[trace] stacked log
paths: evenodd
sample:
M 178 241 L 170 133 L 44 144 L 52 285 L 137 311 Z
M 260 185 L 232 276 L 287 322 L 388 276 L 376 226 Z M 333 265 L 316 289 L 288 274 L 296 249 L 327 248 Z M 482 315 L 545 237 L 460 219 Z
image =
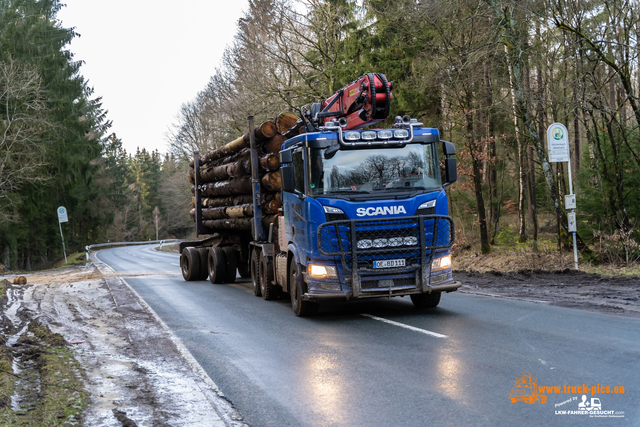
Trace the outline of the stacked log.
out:
M 201 215 L 202 224 L 213 232 L 219 232 L 227 230 L 251 230 L 254 211 L 252 196 L 250 139 L 248 133 L 220 147 L 199 156 L 199 184 L 202 210 Z M 255 128 L 254 134 L 259 158 L 259 172 L 262 194 L 261 206 L 263 215 L 261 221 L 267 229 L 272 222 L 276 227 L 278 209 L 282 208 L 279 152 L 282 145 L 288 138 L 298 133 L 300 128 L 296 115 L 282 114 L 273 121 L 268 121 Z M 190 183 L 194 186 L 191 191 L 195 193 L 195 160 L 191 160 L 188 176 Z M 193 202 L 194 209 L 189 213 L 195 221 L 195 196 Z

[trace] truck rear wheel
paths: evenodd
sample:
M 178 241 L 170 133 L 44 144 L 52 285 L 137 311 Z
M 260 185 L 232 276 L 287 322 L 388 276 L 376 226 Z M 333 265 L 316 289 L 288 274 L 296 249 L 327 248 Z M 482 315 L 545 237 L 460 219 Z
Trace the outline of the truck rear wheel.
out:
M 259 277 L 259 269 L 260 251 L 256 248 L 251 251 L 250 261 L 249 262 L 253 288 L 253 292 L 255 296 L 261 296 L 261 289 Z
M 276 286 L 272 284 L 273 278 L 273 266 L 272 261 L 268 257 L 264 256 L 263 252 L 260 252 L 259 275 L 261 295 L 264 300 L 270 300 L 277 299 L 279 295 L 278 294 Z
M 441 292 L 433 292 L 429 294 L 411 294 L 410 297 L 415 307 L 420 309 L 423 308 L 432 308 L 437 307 L 440 301 L 441 297 Z
M 205 247 L 201 248 L 196 248 L 199 254 L 200 264 L 200 274 L 197 280 L 206 280 L 208 276 L 209 271 L 208 270 L 208 259 L 209 249 Z
M 226 268 L 225 283 L 234 283 L 236 279 L 237 263 L 237 258 L 235 250 L 231 246 L 223 248 L 225 254 L 226 262 Z
M 193 281 L 198 280 L 200 273 L 200 257 L 199 253 L 197 249 L 193 247 L 187 247 L 183 249 L 180 259 L 180 264 L 183 277 L 185 281 Z
M 225 282 L 226 276 L 226 264 L 225 253 L 223 249 L 217 246 L 210 248 L 209 253 L 208 263 L 209 277 L 210 282 L 214 284 L 221 284 Z
M 302 300 L 303 290 L 298 264 L 294 260 L 290 263 L 289 270 L 289 286 L 292 308 L 295 315 L 299 317 L 303 317 L 312 315 L 316 313 L 318 309 L 317 303 Z

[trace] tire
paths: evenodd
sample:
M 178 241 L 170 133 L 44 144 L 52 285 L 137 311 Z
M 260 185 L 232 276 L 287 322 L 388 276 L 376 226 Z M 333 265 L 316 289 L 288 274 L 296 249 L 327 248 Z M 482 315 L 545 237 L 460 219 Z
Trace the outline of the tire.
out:
M 273 278 L 273 269 L 272 260 L 264 256 L 262 251 L 260 253 L 259 272 L 259 276 L 261 295 L 264 300 L 270 300 L 277 299 L 279 295 L 278 290 L 276 286 L 272 284 Z
M 251 272 L 250 261 L 246 263 L 239 262 L 237 266 L 238 272 L 238 273 L 242 278 L 246 278 L 251 277 Z
M 255 296 L 261 296 L 261 290 L 259 276 L 259 265 L 260 251 L 257 249 L 252 249 L 249 264 L 251 275 L 253 288 L 253 292 Z
M 180 264 L 183 277 L 185 281 L 193 281 L 198 280 L 200 273 L 200 257 L 199 253 L 196 248 L 192 247 L 188 247 L 183 249 L 180 259 Z
M 293 259 L 289 266 L 289 287 L 291 299 L 292 309 L 296 316 L 301 317 L 309 316 L 318 312 L 318 304 L 313 302 L 301 300 L 303 292 L 299 266 Z
M 226 262 L 225 253 L 223 249 L 219 247 L 212 247 L 209 251 L 208 263 L 209 277 L 210 282 L 214 284 L 221 284 L 225 282 L 226 276 Z
M 437 307 L 440 301 L 441 297 L 441 292 L 433 292 L 429 294 L 414 294 L 410 295 L 411 300 L 416 308 L 422 309 L 423 308 L 433 308 Z
M 199 254 L 200 262 L 200 274 L 197 280 L 201 281 L 206 280 L 209 274 L 208 266 L 208 262 L 209 248 L 196 248 Z
M 223 249 L 225 254 L 226 262 L 226 266 L 225 283 L 234 283 L 236 279 L 237 263 L 237 258 L 236 251 L 231 247 L 224 247 Z

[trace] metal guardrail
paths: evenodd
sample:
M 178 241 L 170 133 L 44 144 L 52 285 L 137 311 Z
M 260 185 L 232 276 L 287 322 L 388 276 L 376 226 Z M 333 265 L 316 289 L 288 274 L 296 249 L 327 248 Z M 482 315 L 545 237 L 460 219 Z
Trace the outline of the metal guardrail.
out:
M 89 245 L 85 247 L 85 252 L 88 260 L 88 255 L 91 250 L 95 248 L 102 248 L 114 246 L 129 246 L 136 245 L 155 244 L 160 243 L 161 248 L 164 244 L 171 243 L 177 243 L 183 241 L 179 239 L 166 239 L 164 240 L 143 241 L 137 242 L 110 242 L 106 243 L 96 244 Z

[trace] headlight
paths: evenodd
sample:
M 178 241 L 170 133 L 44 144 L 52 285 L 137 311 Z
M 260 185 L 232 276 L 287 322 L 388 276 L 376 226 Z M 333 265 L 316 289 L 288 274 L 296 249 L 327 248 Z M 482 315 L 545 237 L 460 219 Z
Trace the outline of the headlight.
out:
M 363 140 L 374 140 L 376 137 L 376 132 L 374 131 L 364 131 L 366 132 L 362 132 L 361 136 Z
M 316 264 L 308 264 L 308 275 L 313 278 L 320 279 L 338 279 L 336 268 L 335 266 L 322 265 Z
M 404 139 L 409 137 L 409 132 L 405 129 L 397 129 L 393 131 L 393 134 L 394 138 L 400 139 Z
M 360 132 L 350 131 L 344 133 L 344 139 L 350 141 L 356 141 L 360 139 Z
M 407 246 L 415 246 L 418 244 L 418 240 L 417 237 L 405 237 L 403 240 L 404 245 Z
M 324 206 L 323 208 L 325 213 L 332 214 L 344 214 L 344 211 L 338 208 L 333 207 L 329 206 Z
M 357 243 L 357 248 L 360 249 L 368 249 L 372 247 L 372 241 L 368 239 L 362 239 L 364 240 L 359 240 Z
M 381 239 L 377 239 L 373 240 L 373 247 L 378 248 L 386 247 L 388 243 L 388 240 L 385 238 L 379 238 Z
M 421 204 L 418 208 L 418 210 L 422 209 L 431 208 L 436 206 L 436 199 L 429 201 Z
M 403 238 L 401 237 L 394 237 L 388 239 L 388 245 L 391 247 L 397 247 L 402 245 L 403 243 Z
M 445 256 L 441 257 L 434 259 L 434 260 L 432 264 L 432 271 L 442 270 L 451 268 L 451 258 L 450 254 Z
M 377 135 L 379 139 L 391 139 L 393 136 L 393 132 L 390 130 L 382 130 L 378 131 Z

